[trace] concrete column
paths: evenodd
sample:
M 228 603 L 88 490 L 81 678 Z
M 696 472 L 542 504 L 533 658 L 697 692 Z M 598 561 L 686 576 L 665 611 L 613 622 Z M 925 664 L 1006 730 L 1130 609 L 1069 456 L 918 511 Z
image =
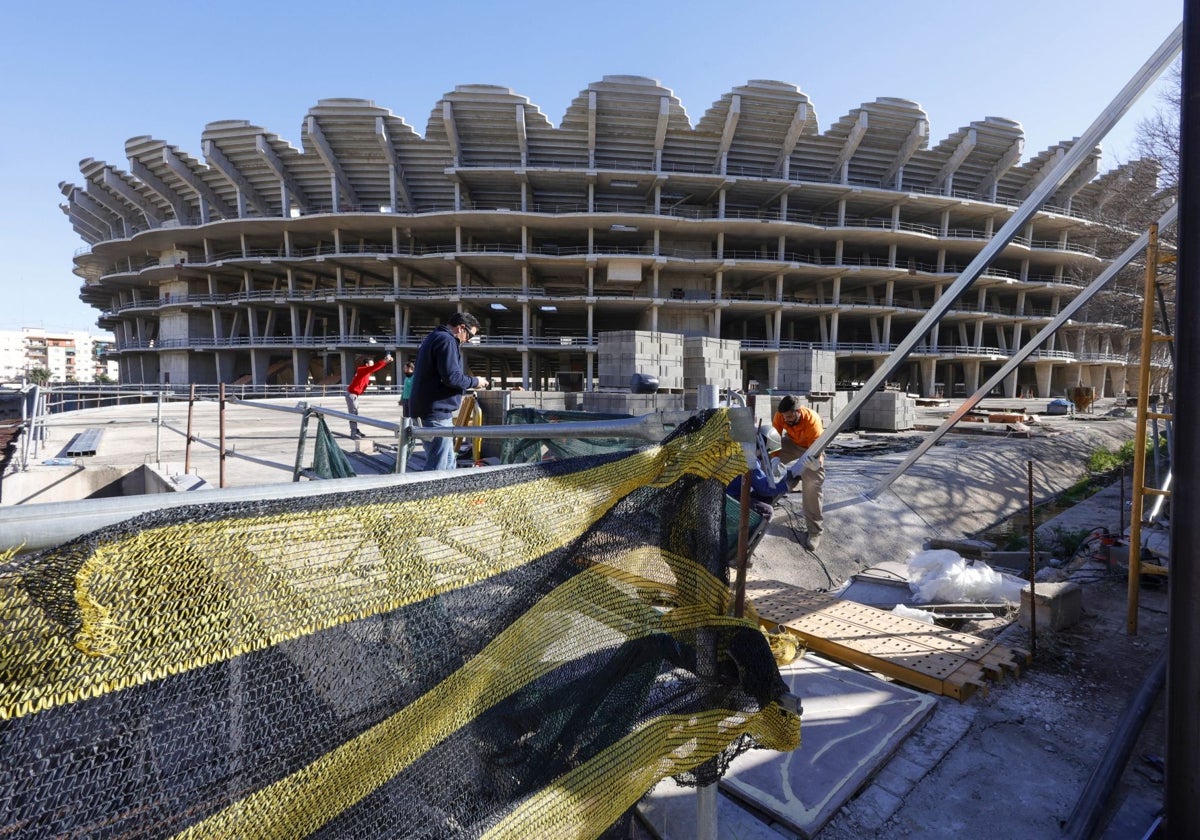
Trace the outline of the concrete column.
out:
M 1113 385 L 1114 396 L 1122 395 L 1126 393 L 1127 389 L 1127 369 L 1123 366 L 1114 366 L 1109 368 L 1109 373 L 1112 379 Z
M 1040 398 L 1049 398 L 1051 395 L 1051 387 L 1053 367 L 1053 363 L 1049 361 L 1039 361 L 1035 363 L 1035 370 L 1037 386 L 1037 396 Z
M 1014 370 L 1009 376 L 1005 377 L 1003 384 L 1003 392 L 1006 399 L 1013 399 L 1017 398 L 1018 375 L 1018 371 Z
M 767 358 L 768 366 L 768 379 L 767 388 L 772 390 L 778 388 L 779 359 L 777 354 L 773 354 Z
M 936 361 L 933 359 L 920 359 L 918 363 L 921 381 L 920 386 L 922 396 L 931 397 L 935 395 L 936 370 Z
M 831 346 L 836 350 L 839 338 L 838 339 L 839 323 L 839 312 L 835 312 L 830 314 L 830 332 L 828 340 Z
M 530 351 L 525 350 L 521 352 L 522 370 L 522 388 L 526 390 L 531 390 L 530 373 Z
M 979 360 L 968 360 L 963 362 L 964 377 L 966 390 L 969 395 L 975 393 L 978 389 L 980 385 L 981 363 Z

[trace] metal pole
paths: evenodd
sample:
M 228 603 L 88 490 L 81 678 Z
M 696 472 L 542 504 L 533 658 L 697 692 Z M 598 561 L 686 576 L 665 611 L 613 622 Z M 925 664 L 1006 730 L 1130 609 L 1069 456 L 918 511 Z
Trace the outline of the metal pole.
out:
M 1044 327 L 970 397 L 961 404 L 936 430 L 929 435 L 887 476 L 865 495 L 870 499 L 875 499 L 927 451 L 954 425 L 1008 375 L 1013 371 L 1039 346 L 1063 325 L 1132 260 L 1139 253 L 1147 246 L 1148 234 L 1143 234 L 1081 293 L 1063 308 L 1055 318 Z M 1178 213 L 1178 206 L 1172 206 L 1158 221 L 1159 228 L 1166 227 L 1174 223 Z
M 190 474 L 190 463 L 191 445 L 194 439 L 193 434 L 193 420 L 194 408 L 196 397 L 196 386 L 193 382 L 190 387 L 185 448 L 185 467 L 184 471 L 185 475 Z
M 734 617 L 740 618 L 744 616 L 745 592 L 748 557 L 748 537 L 751 481 L 752 475 L 748 469 L 742 476 L 740 491 L 740 502 L 735 586 Z
M 1019 232 L 1045 201 L 1060 187 L 1132 105 L 1151 85 L 1178 53 L 1182 43 L 1182 26 L 1179 26 L 1166 40 L 1086 131 L 994 236 L 863 386 L 789 471 L 793 478 L 798 476 L 808 458 L 816 457 L 861 409 L 863 405 L 899 366 L 915 346 L 953 305 L 982 271 Z
M 1031 656 L 1036 660 L 1037 650 L 1037 617 L 1036 584 L 1037 561 L 1035 539 L 1036 530 L 1035 524 L 1033 461 L 1028 460 L 1027 465 L 1027 498 L 1029 515 L 1028 519 L 1029 565 L 1029 587 L 1030 609 L 1029 615 L 1031 642 Z
M 226 431 L 225 420 L 226 398 L 226 387 L 224 382 L 219 385 L 219 488 L 226 488 Z
M 1200 508 L 1196 482 L 1200 480 L 1200 431 L 1196 426 L 1200 413 L 1200 378 L 1196 361 L 1200 358 L 1200 329 L 1177 329 L 1175 353 L 1176 363 L 1175 415 L 1178 433 L 1174 435 L 1173 468 L 1176 478 L 1172 504 L 1172 532 L 1170 541 L 1167 699 L 1166 824 L 1168 835 L 1175 838 L 1200 837 L 1200 716 L 1196 712 L 1200 696 L 1200 534 L 1196 512 Z M 1195 245 L 1200 242 L 1200 0 L 1184 0 L 1185 47 L 1182 68 L 1181 110 L 1180 243 L 1176 295 L 1176 324 L 1200 324 L 1200 260 Z
M 161 463 L 161 437 L 163 397 L 164 393 L 160 388 L 157 393 L 155 427 L 155 464 Z
M 1158 227 L 1152 224 L 1148 230 L 1143 291 L 1143 311 L 1142 316 L 1135 431 L 1127 583 L 1127 635 L 1137 635 L 1142 551 L 1142 530 L 1146 484 L 1146 428 L 1149 409 L 1150 372 L 1153 343 L 1154 309 L 1154 290 L 1158 267 Z

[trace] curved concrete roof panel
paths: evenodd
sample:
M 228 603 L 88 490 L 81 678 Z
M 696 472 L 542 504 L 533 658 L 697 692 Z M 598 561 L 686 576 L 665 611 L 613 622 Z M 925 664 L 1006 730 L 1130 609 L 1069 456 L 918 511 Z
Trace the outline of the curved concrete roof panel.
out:
M 587 181 L 579 169 L 614 173 L 593 182 L 609 202 L 651 201 L 655 177 L 672 179 L 662 198 L 668 207 L 710 200 L 717 183 L 702 178 L 758 178 L 939 194 L 1014 204 L 1030 193 L 1069 143 L 1056 145 L 1022 164 L 1024 133 L 1019 121 L 988 116 L 937 140 L 930 135 L 930 118 L 915 100 L 884 96 L 850 110 L 821 133 L 814 104 L 796 84 L 759 78 L 731 88 L 708 107 L 694 127 L 681 101 L 658 80 L 637 75 L 607 75 L 578 92 L 556 127 L 536 105 L 510 88 L 489 84 L 461 84 L 433 104 L 423 137 L 403 118 L 365 98 L 321 98 L 304 116 L 296 146 L 261 126 L 240 119 L 209 122 L 192 156 L 154 137 L 139 135 L 126 142 L 129 172 L 89 159 L 81 165 L 86 185 L 68 190 L 68 214 L 83 238 L 93 241 L 124 235 L 127 229 L 245 217 L 356 211 L 367 212 L 505 208 L 526 201 L 560 207 L 587 201 Z M 1100 168 L 1098 148 L 1075 177 L 1060 187 L 1051 201 L 1066 206 L 1075 197 L 1097 200 L 1102 191 L 1088 188 Z M 510 172 L 503 178 L 487 174 L 488 170 Z M 763 193 L 776 196 L 785 183 Z

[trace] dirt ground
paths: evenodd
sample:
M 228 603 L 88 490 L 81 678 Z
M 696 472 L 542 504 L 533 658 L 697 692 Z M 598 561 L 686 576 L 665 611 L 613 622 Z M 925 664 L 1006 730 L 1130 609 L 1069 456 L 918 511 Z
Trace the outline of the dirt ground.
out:
M 962 735 L 947 752 L 924 768 L 922 777 L 885 821 L 877 821 L 879 792 L 867 789 L 818 835 L 818 840 L 849 840 L 865 836 L 937 838 L 976 836 L 1022 840 L 1057 837 L 1070 818 L 1088 781 L 1108 747 L 1120 717 L 1166 645 L 1167 589 L 1161 579 L 1142 578 L 1137 635 L 1127 634 L 1127 596 L 1125 576 L 1095 576 L 1082 586 L 1084 617 L 1077 624 L 1057 632 L 1038 631 L 1033 661 L 1020 677 L 994 686 L 986 696 L 975 696 L 963 710 L 940 708 L 927 726 L 938 727 L 937 716 L 958 713 L 968 722 Z M 1164 695 L 1160 695 L 1144 725 L 1117 786 L 1107 800 L 1093 836 L 1109 838 L 1142 837 L 1153 812 L 1162 805 L 1166 722 Z M 1032 652 L 1035 648 L 1030 632 L 1015 622 L 995 621 L 962 629 Z

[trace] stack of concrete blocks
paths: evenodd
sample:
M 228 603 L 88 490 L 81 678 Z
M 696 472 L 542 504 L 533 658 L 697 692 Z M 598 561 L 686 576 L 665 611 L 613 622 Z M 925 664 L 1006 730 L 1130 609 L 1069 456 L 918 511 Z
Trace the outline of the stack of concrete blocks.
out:
M 645 331 L 603 331 L 598 334 L 598 375 L 600 388 L 629 389 L 634 373 L 657 377 L 659 389 L 681 391 L 684 387 L 684 338 L 683 334 Z
M 723 391 L 730 388 L 737 389 L 742 388 L 742 371 L 740 363 L 740 343 L 736 340 L 725 340 L 700 336 L 687 336 L 683 342 L 683 378 L 684 388 L 692 389 L 704 385 L 714 385 Z
M 793 393 L 799 396 L 811 393 L 830 394 L 836 392 L 836 357 L 833 351 L 812 349 L 781 351 L 779 355 L 776 392 Z
M 583 393 L 580 409 L 590 412 L 624 414 L 638 416 L 659 411 L 684 410 L 684 395 L 680 393 L 635 394 L 628 392 L 615 392 L 593 391 Z
M 884 431 L 899 431 L 910 430 L 915 427 L 916 417 L 915 400 L 906 394 L 896 391 L 880 391 L 873 394 L 864 404 L 859 414 L 859 426 L 864 429 Z

